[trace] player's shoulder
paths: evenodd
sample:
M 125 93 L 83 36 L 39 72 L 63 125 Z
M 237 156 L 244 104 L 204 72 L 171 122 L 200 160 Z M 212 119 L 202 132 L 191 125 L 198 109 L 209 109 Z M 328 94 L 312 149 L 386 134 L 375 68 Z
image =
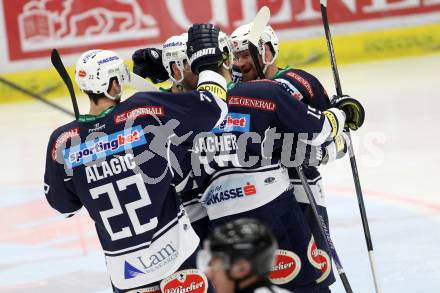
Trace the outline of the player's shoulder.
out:
M 80 131 L 79 124 L 76 120 L 70 122 L 59 127 L 53 131 L 49 139 L 48 148 L 53 159 L 55 160 L 58 148 L 66 145 L 69 140 L 80 135 Z
M 276 74 L 275 78 L 285 78 L 293 80 L 298 82 L 302 84 L 307 83 L 312 83 L 319 82 L 318 78 L 312 74 L 304 70 L 287 67 L 287 68 L 279 70 L 280 71 Z
M 265 79 L 255 80 L 244 82 L 238 83 L 228 91 L 228 96 L 234 96 L 238 95 L 249 96 L 274 97 L 272 95 L 280 91 L 284 92 L 284 88 L 277 82 L 273 80 Z
M 198 96 L 198 91 L 194 91 L 179 93 L 173 93 L 169 91 L 159 91 L 155 92 L 138 92 L 134 94 L 129 98 L 122 103 L 127 107 L 134 105 L 142 105 L 150 103 L 156 104 L 165 103 L 175 103 L 184 102 L 185 97 L 194 97 L 196 92 Z
M 79 127 L 79 123 L 75 120 L 72 121 L 57 128 L 53 131 L 50 137 L 50 141 L 58 140 L 61 137 L 66 137 L 66 139 L 75 136 L 79 135 L 80 131 Z

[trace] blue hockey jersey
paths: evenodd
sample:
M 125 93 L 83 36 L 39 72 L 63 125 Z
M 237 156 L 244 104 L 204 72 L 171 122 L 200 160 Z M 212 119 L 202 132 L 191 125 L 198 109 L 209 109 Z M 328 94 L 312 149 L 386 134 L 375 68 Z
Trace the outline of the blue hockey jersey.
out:
M 211 130 L 225 114 L 226 106 L 207 91 L 180 94 L 160 93 L 138 93 L 97 116 L 83 115 L 78 119 L 58 128 L 51 135 L 48 146 L 44 180 L 46 197 L 50 205 L 64 215 L 71 216 L 84 206 L 94 222 L 99 239 L 105 254 L 106 262 L 113 285 L 120 289 L 130 289 L 155 282 L 175 272 L 188 257 L 193 254 L 198 246 L 199 240 L 191 227 L 189 220 L 176 196 L 172 183 L 173 172 L 178 172 L 179 164 L 188 148 L 192 147 L 191 142 L 194 136 L 201 132 Z
M 203 134 L 196 136 L 192 153 L 192 162 L 200 162 L 199 168 L 193 164 L 193 170 L 197 184 L 202 191 L 197 200 L 189 198 L 185 199 L 185 209 L 189 210 L 201 203 L 205 209 L 212 225 L 218 225 L 239 217 L 255 217 L 270 226 L 278 240 L 280 247 L 271 277 L 272 281 L 287 288 L 298 288 L 315 282 L 321 275 L 320 264 L 313 260 L 312 249 L 314 240 L 300 209 L 290 190 L 290 179 L 284 166 L 300 165 L 308 156 L 306 145 L 321 145 L 341 132 L 344 124 L 344 116 L 338 108 L 322 112 L 298 101 L 292 102 L 292 96 L 279 83 L 269 80 L 260 80 L 238 84 L 228 91 L 227 103 L 229 111 L 222 123 L 211 130 L 211 134 Z

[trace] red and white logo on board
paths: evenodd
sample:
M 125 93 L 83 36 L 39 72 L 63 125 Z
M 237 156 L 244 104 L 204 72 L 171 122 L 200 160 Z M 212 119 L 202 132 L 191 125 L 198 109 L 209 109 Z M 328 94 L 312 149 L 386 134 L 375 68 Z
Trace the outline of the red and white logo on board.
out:
M 301 269 L 301 261 L 298 255 L 293 252 L 286 250 L 277 250 L 275 254 L 274 264 L 273 265 L 269 277 L 272 283 L 277 284 L 285 284 L 291 281 L 296 278 L 299 273 Z
M 310 262 L 314 267 L 321 270 L 322 274 L 320 278 L 315 282 L 320 283 L 323 281 L 329 276 L 331 269 L 331 261 L 329 256 L 324 250 L 318 249 L 318 248 L 314 239 L 312 235 L 312 237 L 308 246 L 307 255 Z
M 179 271 L 168 277 L 162 280 L 160 284 L 161 291 L 164 293 L 178 293 L 182 292 L 189 293 L 206 293 L 208 288 L 208 282 L 206 277 L 200 270 L 196 269 L 188 269 Z

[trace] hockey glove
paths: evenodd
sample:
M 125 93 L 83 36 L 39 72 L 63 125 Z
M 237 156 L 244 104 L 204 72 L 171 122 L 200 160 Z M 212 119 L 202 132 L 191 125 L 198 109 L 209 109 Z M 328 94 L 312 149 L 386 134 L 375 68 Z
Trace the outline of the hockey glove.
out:
M 162 50 L 154 48 L 146 48 L 144 49 L 140 49 L 134 52 L 132 59 L 134 63 L 133 72 L 143 78 L 149 77 L 154 84 L 159 83 L 165 81 L 169 79 L 168 73 L 164 67 L 162 63 Z
M 232 81 L 233 83 L 237 83 L 242 82 L 243 78 L 243 75 L 240 69 L 236 65 L 232 65 Z
M 323 148 L 323 157 L 321 162 L 322 164 L 326 164 L 334 161 L 343 157 L 347 153 L 350 142 L 350 141 L 347 134 L 343 133 L 341 133 L 341 134 L 335 137 L 330 143 Z
M 356 130 L 362 126 L 364 121 L 365 116 L 365 112 L 363 107 L 359 101 L 347 95 L 341 96 L 334 96 L 331 102 L 332 106 L 337 108 L 343 111 L 346 115 L 345 128 L 346 129 Z
M 188 31 L 187 54 L 191 65 L 191 69 L 193 73 L 197 74 L 204 70 L 209 70 L 218 71 L 218 69 L 222 64 L 223 60 L 221 51 L 218 44 L 219 27 L 215 27 L 211 24 L 194 24 Z

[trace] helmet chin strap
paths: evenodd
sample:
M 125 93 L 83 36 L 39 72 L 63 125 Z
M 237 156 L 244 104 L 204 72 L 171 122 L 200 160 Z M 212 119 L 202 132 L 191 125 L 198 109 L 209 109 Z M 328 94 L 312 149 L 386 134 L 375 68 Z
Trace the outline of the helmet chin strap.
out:
M 264 65 L 263 70 L 262 70 L 265 75 L 266 73 L 266 72 L 269 66 L 273 64 L 276 58 L 276 55 L 271 58 L 273 59 L 269 62 L 266 61 L 265 56 L 266 55 L 262 55 L 262 61 Z
M 104 94 L 106 97 L 112 100 L 116 101 L 120 100 L 122 95 L 122 91 L 119 92 L 116 96 L 112 96 L 106 91 L 105 90 Z

